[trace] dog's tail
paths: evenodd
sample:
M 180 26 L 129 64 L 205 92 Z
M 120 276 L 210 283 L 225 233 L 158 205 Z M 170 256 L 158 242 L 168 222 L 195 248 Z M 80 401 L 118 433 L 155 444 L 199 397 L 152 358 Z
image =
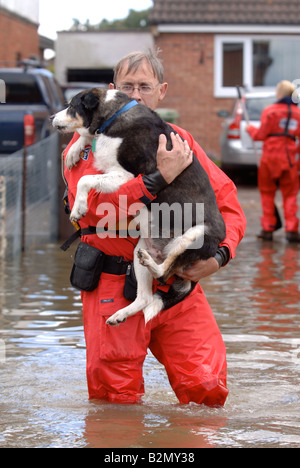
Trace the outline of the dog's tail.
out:
M 165 292 L 158 289 L 156 293 L 160 297 L 163 303 L 163 310 L 169 309 L 184 300 L 196 287 L 197 283 L 177 277 L 176 279 L 170 287 L 169 291 Z
M 158 289 L 153 297 L 153 301 L 143 310 L 146 324 L 155 317 L 158 313 L 163 311 L 169 309 L 185 299 L 194 289 L 197 283 L 193 283 L 189 281 L 184 280 L 178 277 L 177 276 L 175 282 L 171 286 L 168 292 L 164 292 Z

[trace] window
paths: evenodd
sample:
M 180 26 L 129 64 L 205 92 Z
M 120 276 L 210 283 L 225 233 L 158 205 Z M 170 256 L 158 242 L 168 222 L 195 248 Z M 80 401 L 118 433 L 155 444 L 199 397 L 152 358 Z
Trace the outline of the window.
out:
M 236 97 L 236 85 L 245 85 L 249 90 L 259 88 L 274 88 L 278 82 L 284 79 L 292 81 L 300 78 L 300 62 L 297 58 L 300 47 L 300 36 L 255 36 L 251 37 L 247 36 L 216 36 L 215 43 L 215 93 L 216 97 Z
M 283 79 L 293 81 L 298 78 L 300 78 L 300 64 L 298 59 L 300 43 L 300 37 L 291 39 L 273 38 L 266 40 L 253 40 L 253 86 L 276 86 L 277 83 Z
M 43 97 L 37 84 L 35 77 L 29 74 L 23 73 L 0 73 L 0 78 L 5 81 L 6 87 L 6 100 L 7 104 L 39 104 L 43 103 Z
M 244 48 L 243 43 L 227 43 L 223 42 L 223 87 L 230 87 L 235 86 L 244 82 L 243 77 L 243 62 Z
M 100 83 L 104 83 L 108 84 L 113 82 L 114 73 L 112 69 L 99 69 L 101 68 L 93 69 L 81 69 L 68 69 L 67 74 L 67 82 L 87 82 Z

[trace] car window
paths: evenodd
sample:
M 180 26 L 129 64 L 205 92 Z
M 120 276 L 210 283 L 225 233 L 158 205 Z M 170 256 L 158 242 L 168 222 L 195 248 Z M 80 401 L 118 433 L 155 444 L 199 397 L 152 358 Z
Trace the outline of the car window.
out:
M 44 94 L 45 94 L 48 106 L 52 108 L 54 107 L 53 105 L 54 99 L 51 87 L 49 78 L 46 76 L 40 75 L 40 79 L 43 83 L 46 89 L 45 91 L 44 89 Z
M 6 85 L 6 100 L 7 104 L 43 104 L 43 97 L 37 84 L 34 76 L 28 74 L 22 73 L 0 73 L 0 79 L 4 80 Z
M 275 103 L 276 101 L 276 97 L 272 96 L 268 97 L 256 98 L 248 98 L 246 101 L 246 106 L 248 113 L 249 119 L 252 121 L 259 121 L 261 117 L 262 112 L 266 107 L 271 105 Z
M 52 87 L 53 87 L 55 91 L 55 95 L 57 96 L 56 101 L 58 106 L 65 106 L 65 101 L 63 93 L 61 88 L 58 83 L 54 78 L 52 81 Z

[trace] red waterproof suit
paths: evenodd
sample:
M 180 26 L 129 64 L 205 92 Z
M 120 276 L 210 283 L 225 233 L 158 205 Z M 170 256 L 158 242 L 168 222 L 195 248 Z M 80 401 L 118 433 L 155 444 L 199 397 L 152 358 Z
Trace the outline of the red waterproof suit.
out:
M 300 109 L 296 106 L 289 97 L 284 99 L 268 107 L 263 111 L 261 119 L 261 125 L 259 129 L 253 126 L 248 126 L 248 131 L 253 140 L 260 141 L 264 141 L 262 157 L 258 173 L 258 182 L 261 195 L 263 212 L 262 223 L 262 227 L 264 231 L 273 232 L 276 228 L 277 221 L 274 202 L 277 189 L 280 188 L 283 196 L 285 219 L 285 227 L 287 232 L 298 232 L 298 228 L 299 222 L 297 216 L 297 197 L 299 189 L 299 183 L 296 156 L 298 150 L 295 138 L 300 136 Z
M 144 393 L 144 383 L 142 369 L 148 348 L 165 367 L 172 387 L 181 403 L 197 402 L 212 406 L 224 404 L 228 393 L 226 385 L 226 350 L 218 326 L 200 285 L 183 301 L 169 310 L 162 312 L 145 326 L 143 312 L 129 318 L 121 327 L 114 328 L 106 324 L 107 318 L 130 303 L 123 296 L 125 276 L 116 276 L 102 273 L 98 288 L 92 292 L 82 292 L 84 327 L 87 349 L 87 378 L 90 399 L 103 399 L 113 402 L 136 403 Z M 187 132 L 176 127 L 177 131 L 186 139 L 208 174 L 216 194 L 218 205 L 226 224 L 227 236 L 222 245 L 228 247 L 231 257 L 235 257 L 235 250 L 244 235 L 246 221 L 237 199 L 236 189 L 232 182 L 207 157 L 200 147 Z M 123 202 L 120 210 L 120 195 L 127 196 L 127 206 L 136 203 L 148 203 L 155 198 L 147 190 L 140 176 L 125 184 L 114 194 L 97 194 L 94 190 L 89 195 L 87 215 L 81 219 L 80 224 L 83 229 L 91 225 L 95 227 L 103 214 L 96 214 L 99 205 L 114 206 L 119 220 L 126 219 L 128 214 Z M 108 255 L 123 256 L 125 260 L 132 261 L 134 248 L 138 240 L 130 238 L 111 238 L 101 239 L 96 235 L 82 236 L 82 241 L 100 249 Z M 84 175 L 96 173 L 93 164 L 91 151 L 87 149 L 83 158 L 70 172 L 66 168 L 65 175 L 68 183 L 70 207 L 73 206 L 78 180 Z M 80 136 L 75 134 L 69 146 Z

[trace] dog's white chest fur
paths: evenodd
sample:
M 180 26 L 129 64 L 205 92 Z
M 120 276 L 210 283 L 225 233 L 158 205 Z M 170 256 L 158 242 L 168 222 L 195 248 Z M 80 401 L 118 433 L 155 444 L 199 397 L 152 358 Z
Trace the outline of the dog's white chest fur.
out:
M 112 170 L 119 170 L 124 172 L 124 168 L 119 164 L 117 159 L 118 151 L 123 141 L 123 138 L 115 138 L 109 137 L 101 133 L 96 139 L 96 150 L 94 154 L 94 165 L 97 170 L 105 173 Z
M 123 138 L 114 138 L 101 134 L 96 139 L 96 145 L 94 153 L 94 166 L 101 174 L 83 176 L 78 183 L 77 194 L 71 216 L 72 221 L 78 220 L 86 214 L 88 206 L 87 205 L 88 193 L 93 187 L 97 192 L 110 193 L 114 193 L 125 183 L 134 178 L 134 176 L 123 168 L 118 162 L 118 151 L 123 141 Z M 85 138 L 83 136 L 78 141 Z

